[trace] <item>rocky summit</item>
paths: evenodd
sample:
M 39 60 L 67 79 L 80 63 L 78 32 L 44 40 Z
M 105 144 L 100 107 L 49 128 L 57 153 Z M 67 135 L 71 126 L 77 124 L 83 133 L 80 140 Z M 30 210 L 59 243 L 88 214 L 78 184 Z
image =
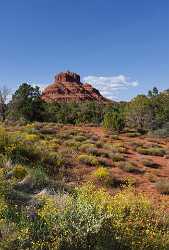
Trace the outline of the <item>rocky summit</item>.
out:
M 47 102 L 75 102 L 90 101 L 105 102 L 109 101 L 107 99 L 103 97 L 97 89 L 93 88 L 91 84 L 87 83 L 82 83 L 79 75 L 73 72 L 67 71 L 66 72 L 62 72 L 55 76 L 54 83 L 50 85 L 44 90 L 42 95 L 42 99 Z

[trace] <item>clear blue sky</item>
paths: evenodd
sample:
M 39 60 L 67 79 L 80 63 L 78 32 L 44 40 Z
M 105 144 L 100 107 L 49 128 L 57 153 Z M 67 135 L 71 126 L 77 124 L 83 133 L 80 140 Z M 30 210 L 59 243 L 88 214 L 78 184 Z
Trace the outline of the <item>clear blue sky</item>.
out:
M 103 76 L 108 89 L 108 80 L 112 81 L 118 89 L 118 84 L 124 85 L 118 93 L 111 93 L 112 96 L 117 95 L 119 99 L 128 99 L 141 92 L 144 93 L 155 85 L 161 89 L 169 88 L 169 0 L 55 0 L 6 0 L 1 2 L 0 11 L 0 85 L 4 84 L 13 89 L 19 84 L 26 81 L 38 84 L 47 84 L 52 82 L 55 73 L 68 69 L 79 73 L 82 77 L 95 76 L 98 81 L 102 80 L 97 76 Z M 96 86 L 102 90 L 103 82 L 96 82 Z M 134 87 L 132 81 L 138 81 L 139 85 Z M 124 79 L 119 81 L 119 75 L 122 75 Z M 113 87 L 110 87 L 109 92 L 113 91 Z M 130 79 L 126 80 L 128 76 Z

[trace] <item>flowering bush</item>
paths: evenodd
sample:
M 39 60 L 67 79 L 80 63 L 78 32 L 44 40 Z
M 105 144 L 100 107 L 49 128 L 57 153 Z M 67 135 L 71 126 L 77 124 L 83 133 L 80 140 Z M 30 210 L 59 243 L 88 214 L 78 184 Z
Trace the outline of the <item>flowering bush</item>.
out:
M 22 212 L 17 208 L 13 208 L 11 215 L 11 208 L 6 202 L 2 201 L 0 208 L 0 231 L 3 237 L 0 243 L 1 249 L 16 249 L 20 250 L 25 249 L 34 249 L 38 250 L 43 249 L 47 250 L 78 249 L 101 249 L 106 250 L 110 249 L 147 250 L 169 250 L 169 218 L 163 207 L 157 209 L 153 205 L 146 197 L 140 194 L 136 194 L 131 188 L 126 189 L 114 196 L 109 195 L 104 189 L 97 189 L 92 185 L 88 185 L 75 189 L 74 193 L 70 194 L 51 195 L 47 194 L 37 197 L 36 206 L 26 208 L 22 208 Z
M 16 178 L 20 179 L 24 178 L 27 174 L 27 172 L 24 166 L 20 165 L 16 165 L 13 169 L 13 173 Z

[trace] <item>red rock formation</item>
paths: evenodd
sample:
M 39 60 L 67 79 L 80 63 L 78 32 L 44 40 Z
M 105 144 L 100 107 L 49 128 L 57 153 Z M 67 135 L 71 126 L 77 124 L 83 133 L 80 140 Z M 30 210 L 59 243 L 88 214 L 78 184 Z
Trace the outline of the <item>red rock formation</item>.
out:
M 42 99 L 47 102 L 71 102 L 92 101 L 105 102 L 108 101 L 108 100 L 102 96 L 98 90 L 92 87 L 92 85 L 85 83 L 87 84 L 82 84 L 80 80 L 80 76 L 77 74 L 72 72 L 66 71 L 68 72 L 62 72 L 55 76 L 55 78 L 54 83 L 48 86 L 44 91 L 42 95 Z
M 66 71 L 68 72 L 62 72 L 55 76 L 55 83 L 60 82 L 73 82 L 80 83 L 80 76 L 77 74 L 72 72 Z

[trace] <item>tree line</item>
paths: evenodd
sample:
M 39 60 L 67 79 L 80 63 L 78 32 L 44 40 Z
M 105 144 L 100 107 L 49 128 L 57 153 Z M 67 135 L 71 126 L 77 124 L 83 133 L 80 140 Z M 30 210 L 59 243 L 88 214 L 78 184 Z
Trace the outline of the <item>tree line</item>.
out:
M 155 87 L 146 94 L 148 95 L 138 95 L 129 102 L 114 102 L 105 104 L 105 103 L 92 102 L 74 103 L 47 103 L 42 100 L 40 90 L 38 86 L 34 87 L 26 83 L 22 83 L 12 96 L 11 100 L 7 104 L 6 101 L 10 91 L 6 88 L 0 89 L 0 114 L 2 120 L 12 120 L 14 121 L 23 120 L 31 122 L 35 121 L 46 122 L 54 122 L 68 124 L 73 124 L 90 123 L 98 125 L 103 124 L 106 128 L 118 131 L 122 131 L 125 127 L 137 130 L 141 132 L 148 131 L 155 131 L 161 129 L 165 129 L 169 130 L 169 89 L 161 92 Z

